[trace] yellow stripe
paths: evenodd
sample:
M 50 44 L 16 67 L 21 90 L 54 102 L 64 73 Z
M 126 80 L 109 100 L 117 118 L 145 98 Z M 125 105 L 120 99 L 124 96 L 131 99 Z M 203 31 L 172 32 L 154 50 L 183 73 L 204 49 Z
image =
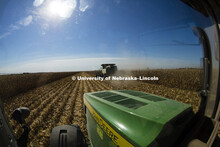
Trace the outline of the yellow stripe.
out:
M 104 121 L 97 113 L 88 102 L 84 97 L 84 102 L 86 106 L 89 110 L 93 117 L 99 125 L 100 127 L 108 136 L 117 146 L 122 147 L 135 147 L 131 144 L 119 134 Z

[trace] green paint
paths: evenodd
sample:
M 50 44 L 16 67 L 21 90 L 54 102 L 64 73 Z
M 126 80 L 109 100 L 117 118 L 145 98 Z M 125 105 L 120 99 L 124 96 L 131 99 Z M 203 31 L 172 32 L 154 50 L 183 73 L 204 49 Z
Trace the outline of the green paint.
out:
M 173 118 L 191 106 L 186 104 L 165 98 L 150 94 L 141 92 L 126 90 L 120 90 L 118 91 L 105 91 L 89 93 L 85 93 L 84 97 L 88 102 L 103 119 L 116 131 L 124 138 L 129 142 L 136 146 L 146 146 L 150 144 L 157 137 L 161 131 L 164 125 Z M 87 112 L 87 126 L 89 134 L 90 139 L 92 142 L 93 146 L 106 146 L 110 140 L 106 134 L 103 135 L 103 140 L 101 140 L 96 130 L 96 123 L 94 119 Z M 93 127 L 93 126 L 95 126 L 95 131 Z

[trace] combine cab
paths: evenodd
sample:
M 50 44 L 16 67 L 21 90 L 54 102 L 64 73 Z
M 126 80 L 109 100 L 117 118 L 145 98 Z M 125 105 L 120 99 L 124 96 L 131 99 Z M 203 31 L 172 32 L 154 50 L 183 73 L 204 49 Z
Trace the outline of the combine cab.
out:
M 117 69 L 117 66 L 114 64 L 103 64 L 101 65 L 102 67 L 101 73 L 98 73 L 96 76 L 106 77 L 111 75 L 115 73 L 116 73 Z
M 105 91 L 89 93 L 84 93 L 84 99 L 85 109 L 87 120 L 87 126 L 88 132 L 92 146 L 122 146 L 126 147 L 139 146 L 175 146 L 182 134 L 182 133 L 193 116 L 194 115 L 191 106 L 183 103 L 161 97 L 146 93 L 134 91 L 126 90 L 120 90 L 116 91 Z

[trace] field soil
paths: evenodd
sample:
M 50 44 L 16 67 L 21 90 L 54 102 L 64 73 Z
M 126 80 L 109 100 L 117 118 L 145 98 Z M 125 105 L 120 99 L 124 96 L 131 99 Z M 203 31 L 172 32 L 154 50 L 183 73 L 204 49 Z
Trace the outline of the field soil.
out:
M 49 141 L 50 135 L 52 128 L 58 125 L 73 124 L 79 125 L 84 134 L 87 138 L 87 142 L 89 143 L 85 124 L 85 116 L 83 110 L 83 94 L 87 92 L 91 92 L 105 90 L 112 90 L 125 89 L 141 91 L 162 96 L 168 98 L 192 105 L 195 113 L 198 109 L 198 107 L 200 100 L 197 91 L 185 89 L 173 88 L 167 86 L 137 81 L 106 81 L 72 80 L 72 76 L 94 76 L 95 73 L 84 72 L 80 72 L 42 86 L 35 88 L 24 93 L 21 93 L 15 96 L 11 97 L 7 99 L 3 99 L 3 102 L 6 114 L 9 118 L 9 122 L 17 137 L 22 133 L 22 128 L 16 121 L 12 120 L 10 116 L 14 109 L 21 107 L 28 107 L 31 111 L 30 115 L 26 120 L 27 124 L 30 125 L 31 130 L 29 134 L 29 139 L 28 146 L 49 146 Z

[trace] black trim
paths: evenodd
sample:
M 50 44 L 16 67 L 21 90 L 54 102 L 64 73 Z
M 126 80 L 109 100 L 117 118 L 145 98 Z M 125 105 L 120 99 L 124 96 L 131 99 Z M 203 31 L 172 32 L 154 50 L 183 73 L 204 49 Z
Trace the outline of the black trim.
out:
M 193 32 L 199 39 L 201 43 L 202 44 L 204 57 L 203 58 L 203 71 L 204 75 L 203 88 L 200 92 L 201 100 L 198 112 L 202 117 L 204 115 L 207 103 L 208 92 L 210 83 L 210 78 L 212 66 L 211 61 L 212 61 L 211 56 L 211 51 L 209 42 L 208 37 L 204 31 L 200 27 L 194 26 L 192 28 Z
M 214 6 L 215 2 L 212 0 L 208 0 L 207 3 L 210 8 L 211 8 L 210 12 L 209 12 L 215 25 L 215 29 L 217 30 L 216 32 L 218 35 L 217 34 L 218 38 L 218 46 L 220 47 L 220 32 L 218 24 L 220 24 L 220 17 L 216 17 L 218 16 L 217 8 L 215 12 L 213 4 Z M 215 118 L 215 116 L 217 112 L 218 107 L 220 102 L 220 78 L 219 80 L 220 76 L 220 58 L 219 61 L 219 69 L 218 80 L 217 91 L 215 103 L 214 109 L 212 114 L 212 118 Z M 220 57 L 220 48 L 219 49 L 219 59 Z M 220 11 L 219 12 L 220 14 Z
M 209 15 L 206 10 L 205 7 L 201 1 L 202 0 L 181 0 L 182 2 L 188 5 L 197 11 L 201 13 L 206 17 L 210 16 Z
M 165 124 L 159 135 L 157 137 L 152 143 L 147 146 L 150 147 L 160 147 L 158 146 L 165 147 L 174 147 L 179 146 L 180 142 L 182 142 L 186 136 L 186 135 L 189 131 L 190 125 L 191 127 L 191 122 L 194 122 L 194 114 L 191 107 L 182 112 Z
M 188 125 L 189 127 L 185 129 L 187 129 L 186 134 L 183 134 L 183 138 L 179 145 L 177 146 L 181 147 L 185 147 L 194 139 L 198 139 L 205 143 L 207 142 L 213 130 L 214 126 L 211 119 L 205 116 L 202 117 L 197 114 L 196 114 L 194 118 L 192 120 Z
M 5 147 L 11 146 L 12 147 L 16 147 L 18 146 L 17 143 L 15 135 L 12 129 L 9 124 L 7 117 L 5 115 L 4 109 L 0 98 L 0 146 Z
M 202 14 L 207 17 L 211 17 L 212 19 L 212 21 L 215 26 L 215 29 L 218 31 L 216 32 L 218 35 L 218 43 L 220 47 L 220 32 L 218 24 L 218 20 L 220 23 L 220 17 L 217 17 L 219 14 L 216 13 L 220 13 L 219 8 L 219 2 L 218 4 L 217 0 L 180 0 L 191 7 Z M 214 116 L 216 115 L 220 100 L 220 81 L 219 79 L 220 75 L 220 71 L 219 74 L 217 87 L 217 91 L 216 95 L 215 104 L 212 115 L 212 118 L 216 117 Z M 219 63 L 219 71 L 220 69 L 220 61 Z M 220 56 L 220 50 L 219 52 L 219 58 Z M 202 103 L 204 103 L 203 101 Z M 203 107 L 202 109 L 204 109 Z

